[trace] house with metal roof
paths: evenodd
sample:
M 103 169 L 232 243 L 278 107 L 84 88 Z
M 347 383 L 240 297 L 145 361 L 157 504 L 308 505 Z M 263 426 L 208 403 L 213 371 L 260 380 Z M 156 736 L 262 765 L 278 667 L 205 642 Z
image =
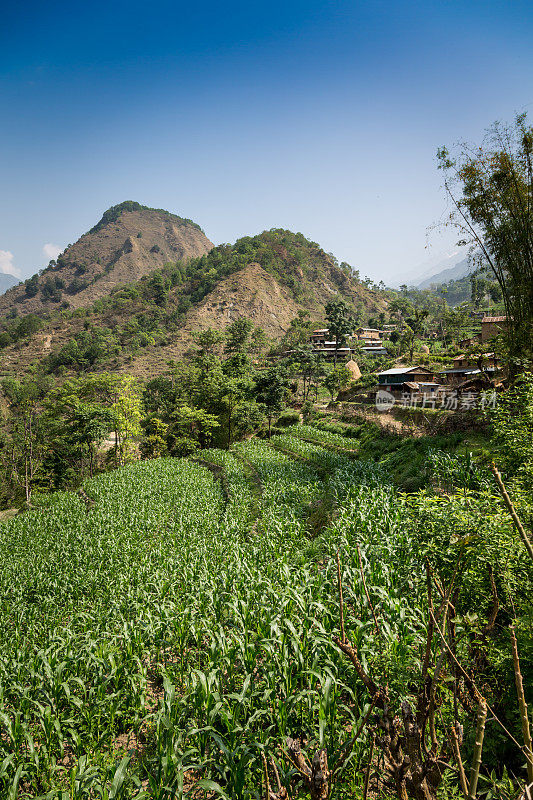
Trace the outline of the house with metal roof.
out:
M 486 353 L 478 357 L 474 356 L 458 355 L 453 361 L 453 367 L 439 372 L 439 379 L 444 383 L 454 386 L 466 380 L 481 376 L 482 372 L 489 377 L 493 377 L 498 368 L 498 362 L 494 353 Z M 479 357 L 483 359 L 483 370 L 481 370 L 477 362 Z
M 402 366 L 390 369 L 378 373 L 378 381 L 380 386 L 391 385 L 396 385 L 406 381 L 412 381 L 417 382 L 421 380 L 431 381 L 434 377 L 434 373 L 429 368 L 418 366 Z
M 377 373 L 379 388 L 390 392 L 401 391 L 411 391 L 415 388 L 406 384 L 417 384 L 417 388 L 420 383 L 426 384 L 430 384 L 434 382 L 435 375 L 429 368 L 418 366 L 401 366 Z

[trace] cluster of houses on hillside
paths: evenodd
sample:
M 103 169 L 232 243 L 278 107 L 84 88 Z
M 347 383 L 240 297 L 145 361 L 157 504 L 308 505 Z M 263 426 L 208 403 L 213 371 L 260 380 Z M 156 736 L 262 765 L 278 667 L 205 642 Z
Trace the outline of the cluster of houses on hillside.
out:
M 391 333 L 399 327 L 395 325 L 387 325 L 380 329 L 365 327 L 361 327 L 346 336 L 346 343 L 336 349 L 336 344 L 330 333 L 328 328 L 315 329 L 310 336 L 310 343 L 315 354 L 327 359 L 331 359 L 337 356 L 340 360 L 344 357 L 350 359 L 354 349 L 368 356 L 374 356 L 387 355 L 387 351 L 383 344 L 383 340 L 390 338 Z M 480 331 L 475 335 L 460 341 L 460 346 L 466 348 L 471 347 L 478 343 L 485 343 L 502 331 L 506 325 L 506 316 L 484 316 L 480 321 Z M 436 338 L 438 334 L 434 332 L 435 333 L 427 338 Z M 454 368 L 464 366 L 454 364 Z
M 423 366 L 400 365 L 377 373 L 377 392 L 385 391 L 409 405 L 434 405 L 438 398 L 443 406 L 450 398 L 467 397 L 494 389 L 499 379 L 499 365 L 494 353 L 471 355 L 464 353 L 454 358 L 452 365 L 439 371 Z M 349 334 L 342 346 L 336 347 L 336 343 L 327 328 L 315 329 L 309 337 L 314 353 L 328 360 L 336 357 L 342 363 L 346 363 L 356 381 L 361 375 L 358 366 L 352 359 L 354 351 L 370 356 L 379 356 L 389 354 L 383 344 L 383 339 L 388 339 L 397 326 L 389 324 L 381 329 L 361 327 Z M 479 344 L 484 344 L 500 333 L 506 327 L 506 316 L 486 316 L 481 319 L 479 333 L 460 342 L 460 346 L 470 350 Z M 423 346 L 423 350 L 429 354 L 429 347 Z
M 441 399 L 441 404 L 445 403 L 447 398 L 465 398 L 483 394 L 497 387 L 501 374 L 497 358 L 494 353 L 475 354 L 462 354 L 454 357 L 452 366 L 437 372 L 423 366 L 400 366 L 378 373 L 378 391 L 386 391 L 409 405 L 433 405 L 437 398 Z M 477 336 L 462 340 L 460 344 L 465 347 L 473 347 L 477 344 L 484 344 L 499 334 L 506 325 L 506 317 L 484 317 L 481 321 L 481 331 Z
M 312 332 L 310 339 L 314 353 L 327 359 L 334 358 L 336 353 L 338 358 L 351 358 L 352 352 L 355 348 L 366 355 L 372 356 L 387 355 L 387 351 L 383 346 L 383 339 L 396 329 L 392 324 L 381 330 L 367 327 L 358 328 L 346 337 L 346 344 L 335 349 L 336 342 L 331 337 L 328 328 L 317 329 Z

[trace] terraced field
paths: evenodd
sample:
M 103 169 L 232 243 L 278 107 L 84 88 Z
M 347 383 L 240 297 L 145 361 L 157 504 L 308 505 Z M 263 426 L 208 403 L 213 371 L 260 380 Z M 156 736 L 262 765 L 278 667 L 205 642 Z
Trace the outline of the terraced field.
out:
M 0 526 L 0 546 L 4 555 L 0 573 L 0 797 L 14 798 L 152 798 L 156 800 L 185 797 L 264 798 L 266 762 L 273 793 L 278 779 L 294 797 L 309 797 L 309 787 L 286 750 L 288 737 L 299 742 L 310 758 L 322 747 L 339 768 L 330 797 L 359 797 L 368 779 L 374 792 L 387 791 L 380 782 L 384 764 L 370 754 L 373 740 L 367 725 L 354 742 L 352 737 L 370 707 L 370 695 L 336 642 L 341 624 L 337 562 L 342 572 L 345 632 L 364 667 L 385 676 L 392 695 L 405 696 L 406 676 L 418 671 L 426 639 L 424 560 L 406 498 L 398 494 L 377 465 L 355 460 L 349 440 L 302 426 L 288 435 L 237 444 L 232 452 L 202 451 L 202 459 L 217 466 L 213 471 L 194 461 L 166 459 L 144 462 L 86 481 L 83 494 L 57 494 L 39 501 L 36 508 Z

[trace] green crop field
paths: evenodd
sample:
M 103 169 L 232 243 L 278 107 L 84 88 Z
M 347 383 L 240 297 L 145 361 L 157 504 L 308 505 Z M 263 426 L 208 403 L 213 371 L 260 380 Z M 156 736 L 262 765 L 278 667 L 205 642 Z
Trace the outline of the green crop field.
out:
M 298 739 L 310 762 L 316 749 L 325 748 L 335 777 L 329 790 L 332 798 L 360 797 L 368 780 L 374 796 L 395 794 L 386 784 L 386 759 L 374 742 L 376 728 L 371 718 L 355 741 L 351 740 L 372 703 L 368 689 L 335 640 L 342 634 L 336 552 L 342 573 L 345 632 L 364 670 L 387 689 L 391 705 L 416 697 L 429 624 L 427 564 L 442 588 L 454 583 L 460 562 L 462 592 L 453 595 L 456 657 L 466 664 L 492 611 L 491 575 L 496 577 L 500 607 L 511 620 L 511 608 L 526 608 L 532 586 L 530 565 L 503 507 L 482 485 L 439 496 L 426 489 L 410 495 L 400 493 L 376 464 L 355 459 L 353 440 L 302 425 L 268 442 L 255 440 L 234 445 L 233 451 L 203 450 L 198 460 L 164 459 L 141 462 L 86 481 L 83 493 L 60 493 L 36 499 L 32 510 L 0 525 L 0 798 L 47 798 L 64 800 L 204 797 L 265 798 L 264 762 L 268 764 L 272 796 L 278 791 L 276 773 L 291 798 L 309 797 L 310 788 L 287 751 L 287 739 Z M 511 690 L 512 661 L 502 625 L 496 635 L 480 644 L 486 663 L 478 680 L 499 710 L 506 703 L 505 726 L 520 738 L 519 712 Z M 439 667 L 446 679 L 438 687 L 437 739 L 442 744 L 457 716 L 465 727 L 464 760 L 470 765 L 475 723 L 456 698 L 441 654 Z M 520 751 L 493 720 L 488 722 L 484 759 L 497 766 L 502 753 L 518 775 L 524 766 Z M 456 798 L 457 770 L 443 771 L 440 791 Z M 428 645 L 435 662 L 442 651 L 436 634 Z M 499 693 L 491 686 L 504 678 L 511 689 Z

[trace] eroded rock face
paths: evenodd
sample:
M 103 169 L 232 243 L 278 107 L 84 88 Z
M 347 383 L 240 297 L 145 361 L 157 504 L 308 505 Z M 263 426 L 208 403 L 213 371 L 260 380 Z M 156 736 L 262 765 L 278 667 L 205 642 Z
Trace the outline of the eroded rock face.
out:
M 113 217 L 107 220 L 108 211 L 94 228 L 65 250 L 55 264 L 45 270 L 38 280 L 39 290 L 33 296 L 29 296 L 24 285 L 16 286 L 0 298 L 0 315 L 5 315 L 14 307 L 20 315 L 31 313 L 45 314 L 57 309 L 65 301 L 73 308 L 86 306 L 107 295 L 114 287 L 137 280 L 161 267 L 165 263 L 186 260 L 203 255 L 211 250 L 213 245 L 197 225 L 165 211 L 143 208 L 127 202 L 123 211 L 119 205 Z M 46 282 L 58 289 L 52 298 L 43 296 L 42 289 Z

